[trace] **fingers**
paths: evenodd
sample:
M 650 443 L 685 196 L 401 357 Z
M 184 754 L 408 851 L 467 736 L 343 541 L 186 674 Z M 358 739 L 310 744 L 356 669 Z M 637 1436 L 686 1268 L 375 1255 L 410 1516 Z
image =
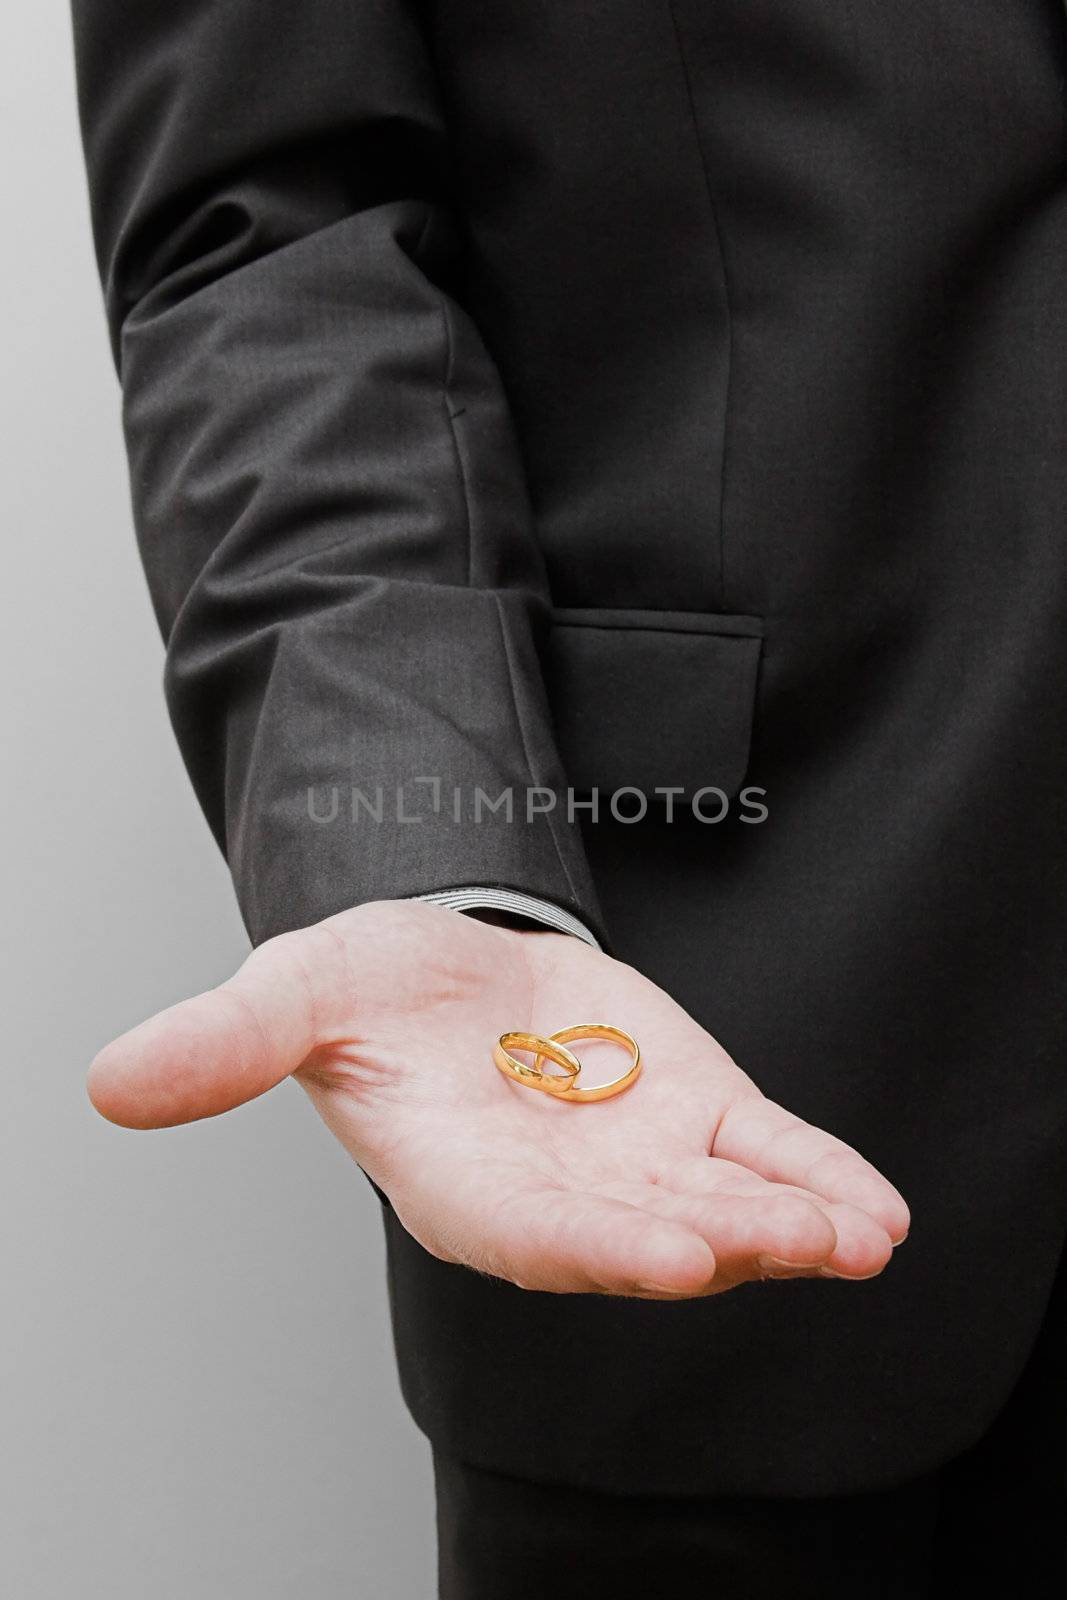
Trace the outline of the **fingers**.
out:
M 716 1271 L 715 1255 L 705 1239 L 685 1223 L 654 1215 L 625 1201 L 591 1194 L 551 1191 L 513 1197 L 506 1208 L 495 1213 L 491 1241 L 479 1256 L 466 1255 L 466 1263 L 529 1289 L 560 1293 L 600 1293 L 672 1298 L 705 1293 Z
M 657 1210 L 689 1225 L 711 1244 L 716 1256 L 717 1272 L 709 1292 L 721 1292 L 745 1282 L 772 1277 L 816 1276 L 832 1259 L 836 1246 L 836 1232 L 827 1214 L 814 1204 L 787 1196 L 762 1198 L 727 1195 L 715 1197 L 662 1195 L 649 1203 Z
M 733 1104 L 721 1120 L 710 1154 L 743 1166 L 772 1182 L 796 1185 L 828 1200 L 855 1206 L 878 1222 L 895 1245 L 906 1237 L 911 1217 L 902 1196 L 870 1163 L 842 1141 L 805 1122 L 772 1101 L 755 1094 Z
M 893 1244 L 886 1230 L 866 1212 L 846 1202 L 831 1202 L 799 1187 L 768 1182 L 744 1168 L 714 1158 L 698 1157 L 681 1162 L 664 1172 L 659 1186 L 663 1211 L 700 1227 L 698 1204 L 705 1204 L 709 1228 L 725 1228 L 728 1214 L 723 1203 L 736 1200 L 753 1209 L 753 1216 L 768 1215 L 767 1208 L 798 1203 L 807 1208 L 815 1207 L 831 1226 L 835 1239 L 830 1253 L 808 1263 L 820 1275 L 864 1280 L 878 1274 L 892 1257 Z M 729 1245 L 721 1232 L 708 1233 L 723 1271 L 744 1251 L 744 1224 L 740 1212 L 732 1226 L 737 1230 Z M 761 1253 L 784 1259 L 782 1251 L 765 1248 Z
M 764 1277 L 813 1276 L 828 1268 L 834 1277 L 853 1264 L 824 1208 L 812 1200 L 767 1186 L 762 1196 L 679 1194 L 662 1186 L 640 1184 L 627 1189 L 626 1196 L 553 1191 L 511 1198 L 507 1206 L 496 1210 L 484 1247 L 447 1255 L 527 1289 L 558 1293 L 597 1293 L 667 1299 L 707 1296 Z M 866 1219 L 880 1240 L 864 1262 L 864 1277 L 882 1268 L 892 1251 L 886 1234 Z
M 324 999 L 334 992 L 338 952 L 335 942 L 315 928 L 274 938 L 254 951 L 235 976 L 219 987 L 164 1010 L 103 1048 L 89 1070 L 89 1093 L 94 1105 L 106 1118 L 129 1128 L 163 1127 L 219 1114 L 264 1093 L 298 1068 L 318 1042 L 324 1023 Z

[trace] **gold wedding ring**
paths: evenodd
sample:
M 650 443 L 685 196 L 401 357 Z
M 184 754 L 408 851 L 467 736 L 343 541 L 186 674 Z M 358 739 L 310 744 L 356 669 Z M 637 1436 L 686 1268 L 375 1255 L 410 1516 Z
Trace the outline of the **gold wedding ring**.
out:
M 502 1034 L 494 1050 L 494 1061 L 502 1073 L 527 1087 L 557 1096 L 565 1094 L 580 1071 L 580 1064 L 575 1056 L 561 1044 L 532 1033 L 513 1031 Z M 563 1069 L 563 1074 L 547 1073 L 541 1070 L 540 1063 L 547 1059 Z M 537 1056 L 536 1063 L 530 1065 L 518 1060 L 511 1052 L 516 1050 Z
M 588 1023 L 562 1029 L 546 1037 L 527 1032 L 509 1032 L 501 1036 L 494 1050 L 494 1062 L 503 1073 L 525 1086 L 537 1089 L 564 1100 L 589 1103 L 614 1097 L 630 1087 L 640 1074 L 642 1064 L 640 1050 L 635 1040 L 622 1029 L 606 1024 Z M 630 1065 L 621 1076 L 604 1084 L 582 1087 L 576 1083 L 581 1070 L 580 1061 L 565 1046 L 576 1040 L 586 1038 L 600 1039 L 620 1045 L 631 1057 Z M 534 1055 L 532 1067 L 519 1061 L 511 1054 L 515 1050 Z M 548 1060 L 563 1068 L 562 1074 L 544 1072 L 541 1065 Z
M 588 1023 L 566 1028 L 551 1034 L 546 1042 L 556 1045 L 566 1045 L 583 1038 L 596 1038 L 621 1045 L 631 1055 L 631 1064 L 621 1076 L 607 1083 L 586 1087 L 578 1086 L 574 1077 L 569 1078 L 564 1092 L 567 1099 L 589 1103 L 614 1097 L 630 1087 L 640 1074 L 642 1064 L 640 1051 L 636 1041 L 625 1030 L 606 1024 Z M 536 1068 L 540 1059 L 539 1055 L 534 1062 Z

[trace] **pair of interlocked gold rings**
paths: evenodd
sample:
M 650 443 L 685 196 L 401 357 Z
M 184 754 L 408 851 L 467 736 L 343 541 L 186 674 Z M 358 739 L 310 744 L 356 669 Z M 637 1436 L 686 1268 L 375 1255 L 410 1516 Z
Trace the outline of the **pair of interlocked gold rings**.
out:
M 612 1025 L 591 1023 L 565 1028 L 545 1037 L 530 1032 L 512 1031 L 500 1036 L 493 1053 L 494 1062 L 503 1074 L 526 1087 L 532 1088 L 569 1102 L 588 1103 L 614 1097 L 632 1085 L 641 1071 L 641 1055 L 636 1041 L 625 1031 Z M 621 1076 L 607 1083 L 584 1087 L 577 1084 L 582 1064 L 566 1045 L 582 1038 L 602 1039 L 621 1045 L 631 1056 L 630 1065 Z M 535 1056 L 532 1066 L 522 1062 L 512 1052 L 517 1051 Z M 542 1071 L 543 1063 L 549 1061 L 563 1070 L 559 1074 Z

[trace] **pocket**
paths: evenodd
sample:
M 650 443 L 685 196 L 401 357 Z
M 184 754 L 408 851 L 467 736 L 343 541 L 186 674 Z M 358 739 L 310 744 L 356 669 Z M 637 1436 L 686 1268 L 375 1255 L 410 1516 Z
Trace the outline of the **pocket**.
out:
M 681 789 L 685 798 L 706 787 L 715 787 L 731 798 L 741 788 L 748 766 L 763 629 L 760 618 L 739 615 L 596 609 L 554 611 L 546 648 L 546 684 L 568 785 L 579 793 L 598 788 L 604 796 L 627 786 L 639 789 L 653 805 L 657 788 Z

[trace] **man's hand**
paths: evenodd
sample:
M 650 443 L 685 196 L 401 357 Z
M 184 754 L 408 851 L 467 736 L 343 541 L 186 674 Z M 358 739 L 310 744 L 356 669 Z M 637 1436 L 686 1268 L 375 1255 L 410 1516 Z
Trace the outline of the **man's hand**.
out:
M 852 1149 L 768 1100 L 715 1042 L 668 996 L 634 970 L 563 934 L 508 931 L 429 904 L 401 901 L 369 904 L 261 945 L 228 983 L 155 1016 L 101 1051 L 90 1071 L 90 1095 L 103 1115 L 130 1127 L 158 1127 L 222 1113 L 295 1074 L 334 1133 L 390 1199 L 402 1223 L 431 1252 L 533 1289 L 674 1298 L 719 1292 L 756 1277 L 807 1275 L 865 1278 L 881 1271 L 909 1226 L 908 1210 L 898 1192 Z M 493 1065 L 491 1051 L 500 1033 L 515 1029 L 547 1033 L 586 1020 L 614 1022 L 639 1040 L 645 1066 L 635 1085 L 614 1099 L 583 1105 L 558 1100 L 507 1080 Z M 610 1046 L 581 1043 L 584 1083 L 617 1075 L 623 1060 Z

